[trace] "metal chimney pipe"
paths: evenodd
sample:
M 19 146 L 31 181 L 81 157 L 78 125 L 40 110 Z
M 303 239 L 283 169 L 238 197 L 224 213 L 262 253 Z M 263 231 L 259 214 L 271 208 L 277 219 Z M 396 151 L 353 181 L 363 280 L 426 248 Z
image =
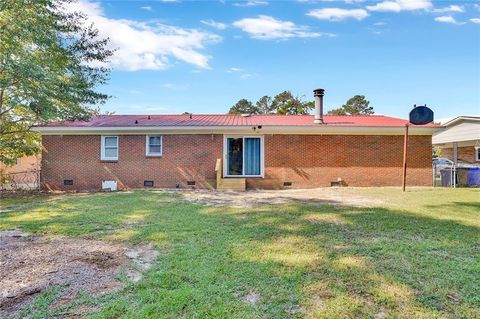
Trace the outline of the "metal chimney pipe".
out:
M 314 123 L 318 124 L 322 124 L 323 122 L 323 98 L 325 90 L 320 88 L 313 90 L 315 101 L 314 119 Z

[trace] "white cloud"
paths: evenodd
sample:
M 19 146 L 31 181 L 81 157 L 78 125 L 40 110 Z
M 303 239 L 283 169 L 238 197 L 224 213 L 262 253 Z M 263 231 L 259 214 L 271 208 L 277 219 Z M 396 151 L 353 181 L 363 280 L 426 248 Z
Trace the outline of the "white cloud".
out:
M 368 12 L 363 9 L 352 9 L 330 8 L 325 8 L 321 9 L 315 9 L 308 12 L 307 15 L 322 20 L 336 21 L 340 21 L 345 19 L 352 18 L 358 20 L 362 20 L 369 16 Z
M 257 0 L 259 1 L 252 0 L 248 0 L 250 1 L 237 2 L 233 4 L 234 6 L 241 7 L 248 7 L 257 6 L 268 5 L 268 3 L 267 1 L 263 1 Z
M 480 18 L 473 18 L 469 19 L 469 21 L 476 24 L 480 24 Z
M 367 9 L 371 11 L 388 12 L 413 11 L 416 10 L 427 10 L 432 8 L 433 6 L 430 0 L 395 0 L 393 1 L 384 1 L 372 6 L 367 6 Z
M 133 71 L 147 69 L 160 70 L 170 66 L 169 58 L 173 58 L 196 66 L 200 68 L 208 68 L 209 57 L 199 51 L 208 43 L 217 42 L 221 40 L 220 36 L 194 29 L 184 29 L 179 27 L 160 24 L 152 24 L 123 19 L 114 19 L 106 17 L 100 4 L 82 0 L 70 4 L 65 9 L 69 11 L 80 11 L 88 15 L 87 24 L 93 23 L 99 31 L 100 36 L 110 38 L 110 47 L 116 50 L 111 60 L 111 67 L 118 69 Z
M 227 28 L 227 25 L 223 23 L 217 22 L 211 19 L 207 20 L 201 20 L 200 22 L 204 24 L 220 30 L 223 30 Z
M 380 21 L 381 22 L 377 22 L 372 25 L 376 26 L 383 26 L 387 24 L 386 22 Z
M 150 6 L 141 6 L 143 7 L 139 7 L 142 9 L 147 11 L 151 11 L 154 9 Z
M 254 75 L 249 73 L 243 69 L 235 67 L 232 67 L 227 70 L 228 73 L 234 73 L 239 74 L 240 78 L 243 79 L 248 79 L 252 77 Z
M 434 11 L 432 12 L 439 13 L 456 12 L 464 12 L 464 8 L 463 6 L 455 5 L 450 5 L 450 6 L 442 8 L 432 10 Z
M 450 16 L 439 16 L 441 17 L 436 17 L 434 20 L 438 22 L 444 23 L 457 24 L 463 24 L 456 21 L 454 17 Z
M 335 36 L 332 34 L 309 31 L 308 27 L 304 26 L 298 26 L 292 22 L 278 20 L 270 16 L 260 15 L 256 18 L 246 18 L 234 22 L 233 26 L 243 30 L 243 31 L 248 33 L 252 38 L 265 40 L 276 39 L 303 38 L 308 38 L 324 36 Z

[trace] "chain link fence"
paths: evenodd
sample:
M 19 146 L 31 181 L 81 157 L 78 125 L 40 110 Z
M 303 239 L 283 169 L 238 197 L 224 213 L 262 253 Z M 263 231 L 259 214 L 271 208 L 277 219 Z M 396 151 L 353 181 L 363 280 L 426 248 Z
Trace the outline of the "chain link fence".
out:
M 455 165 L 452 161 L 451 163 L 445 162 L 438 163 L 433 163 L 432 169 L 433 173 L 433 187 L 450 187 L 454 188 L 461 187 L 480 187 L 480 167 L 475 165 Z

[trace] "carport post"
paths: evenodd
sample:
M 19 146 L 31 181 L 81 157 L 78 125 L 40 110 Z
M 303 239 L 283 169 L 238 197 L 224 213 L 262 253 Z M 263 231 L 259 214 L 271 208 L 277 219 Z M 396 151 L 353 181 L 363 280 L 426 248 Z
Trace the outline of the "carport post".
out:
M 408 142 L 408 137 L 409 123 L 405 124 L 404 144 L 403 155 L 403 169 L 402 188 L 403 192 L 405 192 L 406 184 L 406 176 L 407 162 Z

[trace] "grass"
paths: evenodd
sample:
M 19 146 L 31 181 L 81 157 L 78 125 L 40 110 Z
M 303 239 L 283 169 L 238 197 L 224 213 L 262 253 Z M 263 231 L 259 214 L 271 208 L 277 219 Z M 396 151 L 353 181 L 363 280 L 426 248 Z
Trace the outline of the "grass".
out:
M 0 230 L 18 227 L 29 232 L 128 242 L 132 244 L 151 242 L 162 252 L 158 260 L 141 281 L 128 284 L 126 288 L 109 296 L 93 301 L 100 310 L 92 314 L 92 318 L 480 318 L 480 191 L 473 189 L 415 189 L 403 194 L 397 188 L 347 190 L 369 197 L 381 199 L 386 203 L 375 207 L 352 207 L 298 204 L 249 208 L 208 207 L 184 201 L 176 194 L 151 191 L 57 196 L 39 196 L 1 199 L 4 212 L 0 214 Z M 45 303 L 55 294 L 51 293 L 38 300 L 42 315 L 37 318 L 47 318 Z M 261 297 L 255 305 L 244 302 L 244 297 L 253 294 Z

